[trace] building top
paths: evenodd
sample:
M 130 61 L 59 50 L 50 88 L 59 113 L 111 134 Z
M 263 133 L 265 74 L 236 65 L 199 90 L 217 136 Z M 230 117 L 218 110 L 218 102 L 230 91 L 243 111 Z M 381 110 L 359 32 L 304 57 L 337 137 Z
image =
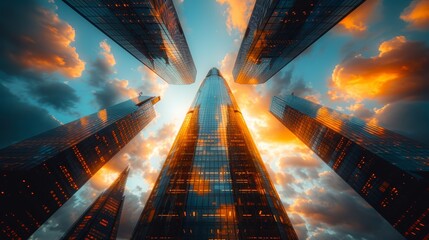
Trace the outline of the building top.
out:
M 340 1 L 324 0 L 279 0 L 273 1 L 261 0 L 257 0 L 254 7 L 247 29 L 244 35 L 234 67 L 233 74 L 236 82 L 244 84 L 260 84 L 266 82 L 274 75 L 328 31 L 353 10 L 366 0 L 344 0 Z
M 217 68 L 213 67 L 213 68 L 209 70 L 208 74 L 205 76 L 208 77 L 212 75 L 214 75 L 221 76 L 220 72 Z
M 145 108 L 150 107 L 161 99 L 159 97 L 139 96 L 99 111 L 98 112 L 81 118 L 66 124 L 57 127 L 27 139 L 9 146 L 0 150 L 0 170 L 10 171 L 11 170 L 30 168 L 68 148 L 72 147 L 81 141 L 96 133 L 102 129 L 131 114 L 141 108 Z
M 429 147 L 406 137 L 366 121 L 360 119 L 320 105 L 293 95 L 289 95 L 281 98 L 279 97 L 273 97 L 272 107 L 274 102 L 284 107 L 288 106 L 314 119 L 334 131 L 338 133 L 396 166 L 411 173 L 416 177 L 429 175 Z
M 109 188 L 104 191 L 100 195 L 93 203 L 79 218 L 71 227 L 65 235 L 61 239 L 65 240 L 68 239 L 90 239 L 94 238 L 103 239 L 116 239 L 116 237 L 121 216 L 121 212 L 124 198 L 124 193 L 128 175 L 129 173 L 129 166 L 126 169 L 122 171 L 115 181 L 111 184 Z
M 89 1 L 81 0 L 65 0 L 63 1 L 128 52 L 154 72 L 169 84 L 190 84 L 195 81 L 196 73 L 195 65 L 176 11 L 172 0 L 127 0 L 115 1 L 93 0 Z

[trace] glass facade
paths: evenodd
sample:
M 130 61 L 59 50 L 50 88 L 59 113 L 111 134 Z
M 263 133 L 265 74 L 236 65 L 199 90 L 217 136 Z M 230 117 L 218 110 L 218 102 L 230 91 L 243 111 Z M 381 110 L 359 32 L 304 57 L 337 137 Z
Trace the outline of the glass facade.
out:
M 334 26 L 349 13 L 366 0 L 363 0 L 280 0 L 256 0 L 256 2 L 235 63 L 233 74 L 236 82 L 244 84 L 255 84 L 264 83 Z
M 429 147 L 388 130 L 354 117 L 349 116 L 298 97 L 291 95 L 283 98 L 273 97 L 270 112 L 309 147 L 390 223 L 395 228 L 408 239 L 429 239 Z
M 217 69 L 211 69 L 201 85 L 170 151 L 159 176 L 134 231 L 132 239 L 298 239 L 283 206 L 269 178 L 263 163 L 249 132 L 240 111 L 226 82 Z
M 0 239 L 19 239 L 28 237 L 58 209 L 94 174 L 148 124 L 155 116 L 153 105 L 161 99 L 157 97 L 147 97 L 141 96 L 113 106 L 30 138 L 0 150 Z
M 172 0 L 63 0 L 67 4 L 91 23 L 163 79 L 170 84 L 190 84 L 195 81 L 196 69 L 191 54 Z
M 110 187 L 98 197 L 92 205 L 88 209 L 74 224 L 62 238 L 70 240 L 75 239 L 77 240 L 82 239 L 106 239 L 115 240 L 118 230 L 124 198 L 124 191 L 129 171 L 127 167 L 120 175 Z

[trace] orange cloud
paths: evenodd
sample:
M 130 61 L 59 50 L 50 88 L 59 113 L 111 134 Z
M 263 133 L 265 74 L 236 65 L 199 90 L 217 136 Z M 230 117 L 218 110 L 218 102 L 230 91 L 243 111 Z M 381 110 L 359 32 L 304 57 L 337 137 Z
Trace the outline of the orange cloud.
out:
M 216 0 L 219 4 L 223 5 L 227 5 L 226 12 L 227 17 L 226 22 L 227 28 L 230 34 L 234 28 L 235 29 L 242 33 L 246 30 L 249 19 L 255 3 L 255 0 Z
M 337 30 L 344 32 L 350 33 L 357 34 L 367 31 L 368 22 L 372 20 L 376 9 L 380 1 L 378 0 L 368 0 L 355 10 L 343 19 L 338 25 Z
M 127 163 L 126 159 L 117 156 L 113 158 L 109 161 L 100 169 L 96 172 L 90 180 L 89 182 L 90 182 L 91 187 L 98 191 L 104 190 L 105 189 L 111 185 L 117 178 L 121 172 L 125 169 L 128 163 Z
M 58 72 L 67 77 L 72 78 L 80 77 L 85 67 L 85 63 L 80 59 L 75 47 L 69 46 L 75 40 L 75 30 L 68 23 L 63 21 L 54 13 L 45 9 L 37 8 L 33 14 L 33 30 L 22 32 L 20 37 L 17 41 L 19 45 L 19 51 L 10 52 L 11 61 L 26 68 L 44 72 Z
M 340 99 L 361 101 L 365 99 L 375 100 L 385 103 L 391 101 L 396 101 L 402 99 L 428 99 L 429 83 L 427 80 L 429 57 L 429 48 L 422 42 L 416 42 L 407 40 L 404 36 L 398 36 L 390 40 L 381 43 L 379 47 L 379 54 L 373 57 L 367 58 L 360 55 L 345 60 L 336 66 L 332 73 L 332 77 L 329 83 L 330 87 L 328 94 L 332 100 Z
M 136 89 L 132 88 L 129 87 L 129 82 L 130 81 L 126 80 L 115 79 L 110 81 L 110 85 L 111 83 L 117 91 L 123 96 L 125 96 L 129 98 L 132 98 L 138 96 L 138 93 Z
M 376 111 L 366 108 L 364 104 L 360 103 L 355 103 L 346 108 L 353 113 L 352 114 L 352 115 L 361 119 L 368 121 L 370 121 L 371 124 L 376 125 L 377 125 L 375 120 L 372 118 L 376 112 Z
M 109 66 L 114 66 L 116 63 L 116 61 L 113 54 L 111 52 L 111 46 L 105 41 L 107 40 L 102 40 L 99 45 L 102 50 L 101 54 L 102 54 L 106 62 Z
M 154 131 L 147 133 L 143 129 L 143 133 L 148 135 L 143 137 L 143 134 L 136 136 L 123 150 L 122 158 L 126 159 L 134 173 L 139 173 L 140 187 L 145 187 L 148 189 L 152 188 L 158 176 L 163 162 L 166 158 L 176 136 L 178 131 L 178 126 L 174 123 L 169 123 L 163 125 Z
M 288 142 L 295 139 L 294 135 L 273 116 L 269 112 L 269 108 L 271 100 L 271 95 L 259 93 L 256 85 L 248 85 L 238 84 L 233 81 L 232 72 L 233 64 L 235 60 L 236 53 L 228 53 L 220 63 L 220 70 L 223 76 L 227 81 L 240 108 L 255 141 L 259 145 L 264 141 L 281 143 Z
M 409 27 L 415 29 L 428 29 L 429 27 L 429 0 L 414 0 L 416 1 L 411 1 L 411 4 L 404 10 L 400 16 L 401 19 L 406 22 L 409 23 Z

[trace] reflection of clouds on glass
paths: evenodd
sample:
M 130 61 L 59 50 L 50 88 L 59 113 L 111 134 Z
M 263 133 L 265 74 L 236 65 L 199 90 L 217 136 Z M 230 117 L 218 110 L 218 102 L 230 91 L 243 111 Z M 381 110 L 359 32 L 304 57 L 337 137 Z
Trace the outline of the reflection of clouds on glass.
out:
M 338 114 L 333 114 L 325 107 L 321 107 L 317 112 L 316 119 L 317 119 L 324 123 L 336 131 L 341 131 L 341 126 L 342 128 L 343 123 L 337 115 L 340 115 L 337 113 Z
M 107 117 L 108 118 L 106 109 L 104 109 L 100 110 L 97 114 L 98 118 L 104 123 L 107 121 Z
M 171 84 L 189 84 L 195 82 L 196 69 L 186 41 L 185 37 L 172 1 L 148 1 L 136 2 L 132 4 L 109 4 L 106 2 L 98 0 L 83 3 L 76 0 L 66 0 L 66 4 L 70 5 L 76 11 L 111 38 L 118 44 L 167 82 Z M 108 60 L 113 60 L 107 54 Z

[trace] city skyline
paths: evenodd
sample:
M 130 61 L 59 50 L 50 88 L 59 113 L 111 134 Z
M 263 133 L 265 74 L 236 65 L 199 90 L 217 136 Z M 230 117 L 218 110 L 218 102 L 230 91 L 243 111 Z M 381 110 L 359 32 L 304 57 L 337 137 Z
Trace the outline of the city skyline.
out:
M 112 40 L 62 1 L 42 0 L 4 1 L 0 3 L 1 14 L 0 57 L 0 146 L 6 146 L 69 122 L 137 95 L 160 95 L 162 99 L 156 106 L 157 117 L 85 185 L 33 235 L 32 239 L 59 239 L 68 228 L 113 181 L 127 164 L 132 165 L 125 191 L 124 208 L 118 234 L 118 239 L 128 239 L 176 135 L 201 82 L 208 70 L 214 67 L 219 68 L 235 97 L 270 176 L 300 239 L 403 239 L 396 231 L 330 168 L 275 118 L 268 111 L 272 96 L 291 93 L 312 100 L 330 108 L 364 119 L 423 143 L 428 142 L 429 130 L 427 123 L 429 116 L 428 84 L 426 80 L 429 43 L 427 19 L 427 2 L 423 0 L 389 2 L 385 0 L 367 0 L 268 81 L 257 86 L 236 84 L 232 76 L 232 69 L 255 2 L 251 0 L 175 0 L 174 5 L 197 70 L 196 83 L 184 86 L 168 85 Z

